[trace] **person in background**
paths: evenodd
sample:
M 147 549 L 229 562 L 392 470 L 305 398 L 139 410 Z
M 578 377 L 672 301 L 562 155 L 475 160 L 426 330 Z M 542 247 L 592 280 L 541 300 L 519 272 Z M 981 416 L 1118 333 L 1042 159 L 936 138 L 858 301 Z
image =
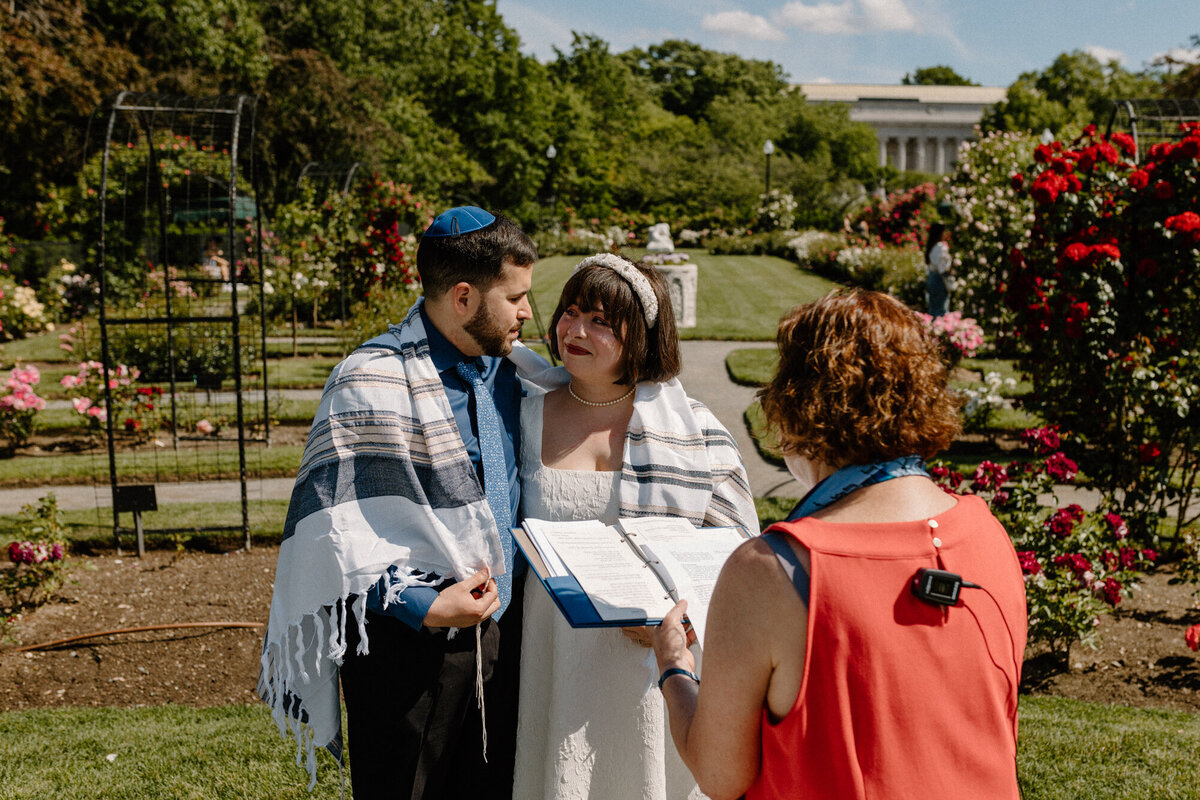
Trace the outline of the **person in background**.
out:
M 355 798 L 509 798 L 511 794 L 522 605 L 507 602 L 522 586 L 510 530 L 519 518 L 520 485 L 517 479 L 521 385 L 510 355 L 531 312 L 528 297 L 536 251 L 530 239 L 506 218 L 472 206 L 452 208 L 433 220 L 420 242 L 416 259 L 424 293 L 399 324 L 359 348 L 332 371 L 310 433 L 285 522 L 258 691 L 272 706 L 276 723 L 308 748 L 310 774 L 315 783 L 315 746 L 325 746 L 340 758 L 339 671 L 348 719 L 352 785 Z
M 217 279 L 226 282 L 230 281 L 229 272 L 229 262 L 224 256 L 218 237 L 210 236 L 207 240 L 201 263 L 201 267 L 210 278 Z
M 550 350 L 563 361 L 547 393 L 531 391 L 522 404 L 521 474 L 524 516 L 557 521 L 598 519 L 609 525 L 622 516 L 681 516 L 698 526 L 740 526 L 757 534 L 758 520 L 741 457 L 734 439 L 706 407 L 688 397 L 676 377 L 681 366 L 674 314 L 664 279 L 658 271 L 608 252 L 583 259 L 565 285 L 551 323 Z M 539 582 L 530 580 L 526 585 L 514 797 L 544 800 L 681 800 L 699 796 L 694 780 L 671 746 L 662 705 L 648 673 L 648 629 L 572 629 Z
M 1017 697 L 1027 626 L 1023 576 L 1010 539 L 981 498 L 946 494 L 924 472 L 923 461 L 949 445 L 959 428 L 958 407 L 947 387 L 945 366 L 917 314 L 886 294 L 847 289 L 791 311 L 780 323 L 778 372 L 760 394 L 766 417 L 777 431 L 789 470 L 808 491 L 790 517 L 736 550 L 722 570 L 708 613 L 701 684 L 681 621 L 687 601 L 673 608 L 652 636 L 674 743 L 710 798 L 826 798 L 832 799 L 965 797 L 1016 800 Z
M 928 314 L 935 318 L 945 315 L 948 311 L 950 283 L 952 279 L 949 274 L 952 264 L 952 260 L 948 245 L 944 240 L 945 228 L 942 223 L 934 223 L 930 226 L 925 251 L 926 294 Z

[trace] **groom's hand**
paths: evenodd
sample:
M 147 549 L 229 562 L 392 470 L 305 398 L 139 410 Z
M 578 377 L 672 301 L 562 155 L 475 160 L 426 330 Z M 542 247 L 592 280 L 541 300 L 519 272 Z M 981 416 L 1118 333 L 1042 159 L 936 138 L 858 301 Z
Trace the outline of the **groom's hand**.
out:
M 431 627 L 468 627 L 478 624 L 493 614 L 501 606 L 495 581 L 490 578 L 488 570 L 484 569 L 465 580 L 453 584 L 441 592 L 429 609 L 423 621 L 424 625 Z

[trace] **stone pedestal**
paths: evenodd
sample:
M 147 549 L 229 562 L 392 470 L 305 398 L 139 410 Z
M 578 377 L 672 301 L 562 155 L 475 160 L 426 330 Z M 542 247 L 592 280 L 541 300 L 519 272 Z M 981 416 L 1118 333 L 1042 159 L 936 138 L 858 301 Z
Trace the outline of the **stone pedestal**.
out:
M 695 327 L 697 323 L 697 300 L 698 272 L 697 265 L 689 263 L 657 266 L 658 271 L 664 276 L 667 286 L 678 328 L 686 328 Z

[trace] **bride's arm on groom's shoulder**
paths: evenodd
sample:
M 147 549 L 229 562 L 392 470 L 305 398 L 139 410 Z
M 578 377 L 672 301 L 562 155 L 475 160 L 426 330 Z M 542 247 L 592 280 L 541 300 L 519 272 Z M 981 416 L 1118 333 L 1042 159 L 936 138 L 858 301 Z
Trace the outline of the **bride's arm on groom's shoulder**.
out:
M 715 800 L 740 797 L 757 778 L 761 753 L 761 715 L 774 665 L 770 612 L 760 590 L 779 571 L 771 547 L 756 539 L 743 544 L 726 562 L 714 591 L 706 622 L 702 686 L 684 674 L 673 674 L 662 683 L 674 744 L 704 793 Z M 654 645 L 660 673 L 675 668 L 692 671 L 694 662 L 686 644 L 681 605 L 677 605 L 654 633 Z

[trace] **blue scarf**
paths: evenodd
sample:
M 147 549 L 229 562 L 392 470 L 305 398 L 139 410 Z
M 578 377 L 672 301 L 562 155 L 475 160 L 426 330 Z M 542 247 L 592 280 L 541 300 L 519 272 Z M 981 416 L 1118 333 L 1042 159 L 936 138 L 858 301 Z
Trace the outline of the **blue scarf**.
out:
M 919 456 L 911 455 L 884 462 L 847 466 L 824 479 L 811 489 L 787 517 L 788 522 L 808 516 L 859 489 L 899 477 L 915 475 L 929 477 L 923 461 Z

